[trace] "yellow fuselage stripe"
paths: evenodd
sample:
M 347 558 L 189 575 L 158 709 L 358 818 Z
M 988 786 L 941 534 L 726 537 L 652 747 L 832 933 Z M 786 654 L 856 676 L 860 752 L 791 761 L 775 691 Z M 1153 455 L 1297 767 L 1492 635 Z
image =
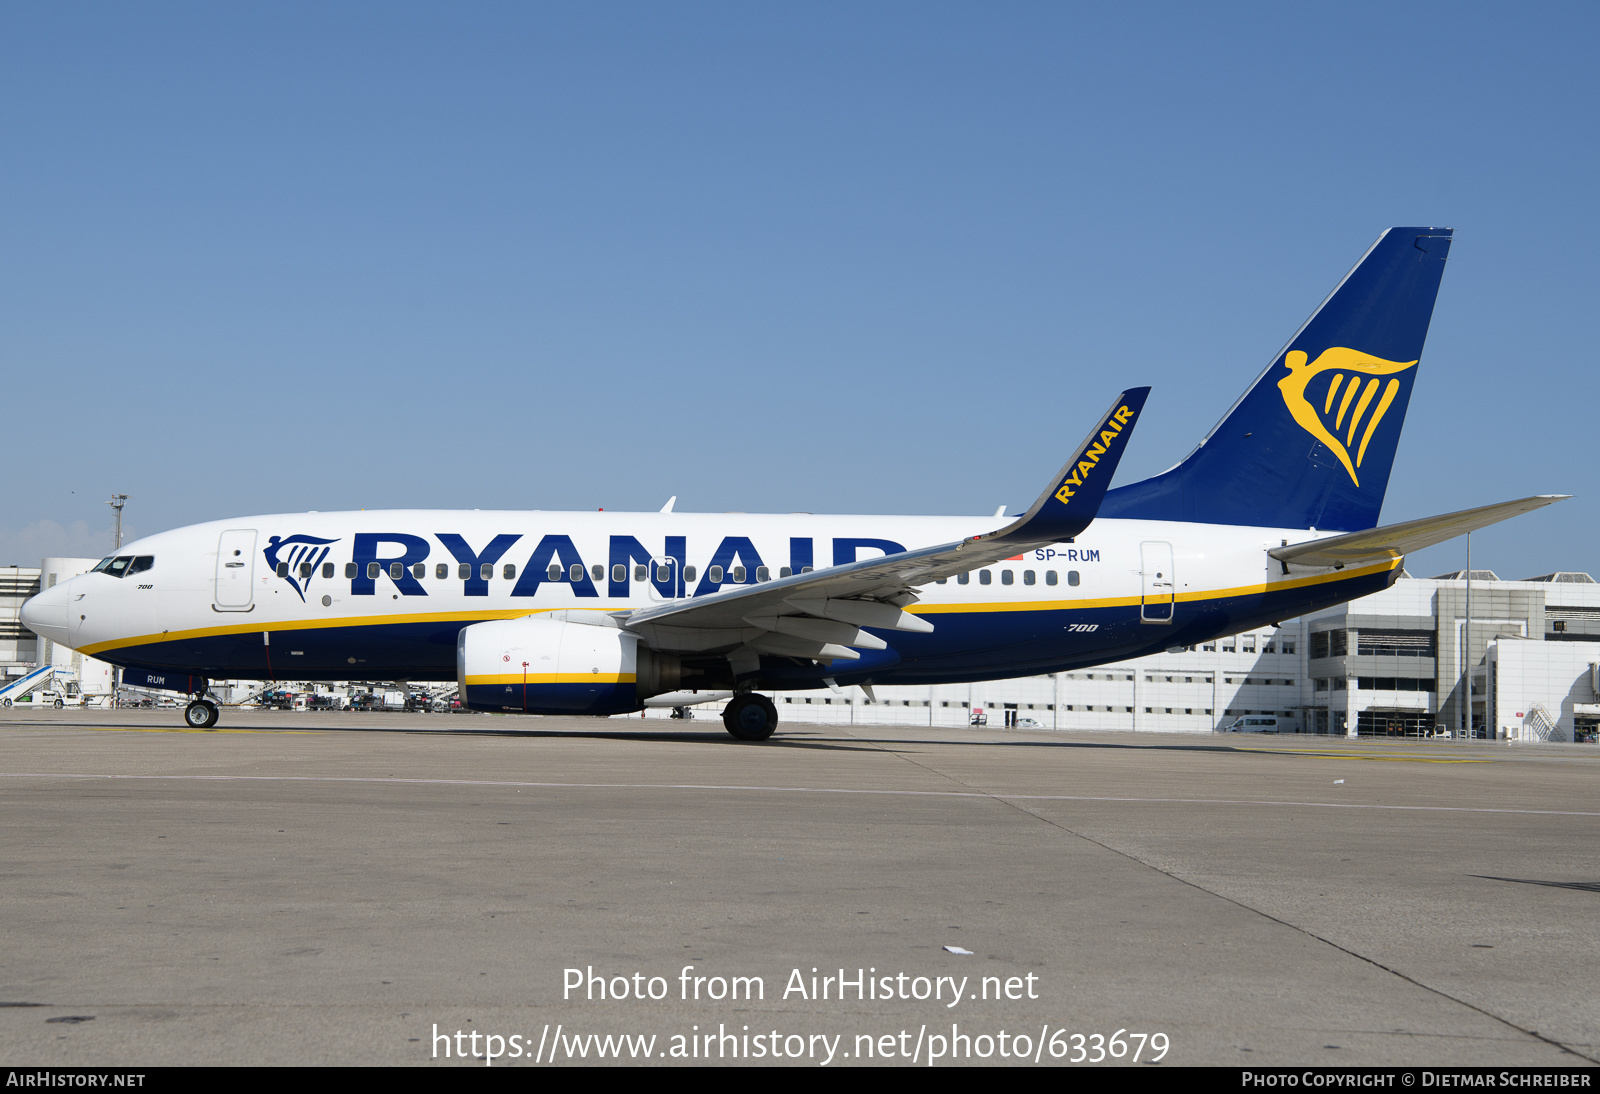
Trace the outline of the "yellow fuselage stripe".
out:
M 468 612 L 450 612 L 415 614 L 398 614 L 284 621 L 268 623 L 243 624 L 165 632 L 109 641 L 82 647 L 79 652 L 92 656 L 100 652 L 130 646 L 239 634 L 252 634 L 267 631 L 275 634 L 296 631 L 431 622 L 476 622 L 498 619 L 518 618 L 547 611 L 563 610 L 554 607 L 535 609 L 524 608 L 490 609 Z
M 479 676 L 468 675 L 465 681 L 468 686 L 497 685 L 520 685 L 525 683 L 531 685 L 599 683 L 618 684 L 631 684 L 636 682 L 636 675 L 632 673 L 560 673 L 554 674 L 530 673 L 525 676 L 521 674 L 503 674 Z

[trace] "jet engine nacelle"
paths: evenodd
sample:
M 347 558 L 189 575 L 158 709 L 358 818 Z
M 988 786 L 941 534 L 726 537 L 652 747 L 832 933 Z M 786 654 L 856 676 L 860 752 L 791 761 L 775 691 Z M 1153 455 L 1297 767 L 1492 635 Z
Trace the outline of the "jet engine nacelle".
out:
M 457 649 L 459 696 L 464 706 L 474 710 L 514 713 L 607 715 L 639 711 L 646 697 L 677 688 L 680 673 L 677 658 L 653 653 L 636 635 L 619 629 L 608 620 L 602 626 L 543 615 L 473 624 L 459 631 Z

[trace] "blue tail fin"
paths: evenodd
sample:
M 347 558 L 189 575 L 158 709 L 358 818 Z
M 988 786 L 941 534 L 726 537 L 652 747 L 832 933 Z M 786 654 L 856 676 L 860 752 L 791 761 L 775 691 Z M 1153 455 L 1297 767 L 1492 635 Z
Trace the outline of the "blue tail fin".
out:
M 1451 229 L 1398 227 L 1387 230 L 1190 456 L 1166 473 L 1108 492 L 1098 514 L 1103 518 L 1153 519 L 1257 526 L 1357 530 L 1376 526 L 1452 236 Z

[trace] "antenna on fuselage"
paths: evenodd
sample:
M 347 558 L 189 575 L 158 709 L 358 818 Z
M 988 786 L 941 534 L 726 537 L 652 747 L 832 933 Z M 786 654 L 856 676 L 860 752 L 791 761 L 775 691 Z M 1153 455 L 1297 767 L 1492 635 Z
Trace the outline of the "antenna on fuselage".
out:
M 123 494 L 113 494 L 108 504 L 112 507 L 115 513 L 114 550 L 120 549 L 122 538 L 122 510 L 130 495 Z
M 660 511 L 662 513 L 671 513 L 677 499 L 676 495 L 670 497 Z

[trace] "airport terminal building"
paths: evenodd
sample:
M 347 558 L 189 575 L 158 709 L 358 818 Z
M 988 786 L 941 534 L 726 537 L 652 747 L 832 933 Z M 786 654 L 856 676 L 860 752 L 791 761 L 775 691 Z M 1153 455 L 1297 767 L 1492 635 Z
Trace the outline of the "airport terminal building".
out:
M 970 684 L 780 693 L 774 695 L 782 721 L 833 724 L 915 724 L 939 726 L 1212 733 L 1243 719 L 1273 719 L 1281 732 L 1422 737 L 1463 732 L 1463 704 L 1470 701 L 1475 735 L 1527 740 L 1594 741 L 1600 725 L 1600 586 L 1586 573 L 1566 572 L 1504 582 L 1488 569 L 1472 573 L 1470 634 L 1465 627 L 1468 582 L 1461 572 L 1424 580 L 1404 576 L 1388 590 L 1268 629 L 1087 670 Z M 19 622 L 20 604 L 38 590 L 92 568 L 96 559 L 43 559 L 39 567 L 0 567 L 0 684 L 49 662 L 60 670 L 50 694 L 78 697 L 88 705 L 108 705 L 115 687 L 111 666 L 36 637 Z M 230 688 L 218 681 L 220 694 L 254 695 L 260 687 Z M 715 717 L 721 703 L 697 709 L 698 717 Z M 1463 652 L 1472 666 L 1470 688 L 1465 682 Z M 669 709 L 651 709 L 646 717 L 669 717 Z
M 1388 590 L 1271 628 L 1084 671 L 974 684 L 878 688 L 870 698 L 858 689 L 775 696 L 782 718 L 794 721 L 880 723 L 1203 733 L 1224 729 L 1239 719 L 1271 717 L 1282 732 L 1362 736 L 1427 736 L 1464 733 L 1464 652 L 1472 665 L 1470 699 L 1475 735 L 1520 740 L 1594 741 L 1600 722 L 1600 586 L 1586 573 L 1567 572 L 1503 582 L 1490 570 L 1474 570 L 1471 583 L 1471 631 L 1463 651 L 1468 583 L 1460 572 L 1427 579 L 1404 576 Z
M 21 604 L 41 590 L 90 570 L 99 559 L 43 558 L 39 567 L 0 566 L 0 687 L 48 663 L 58 671 L 39 690 L 39 695 L 59 696 L 67 700 L 80 700 L 87 705 L 110 705 L 116 687 L 113 666 L 38 637 L 20 622 Z

